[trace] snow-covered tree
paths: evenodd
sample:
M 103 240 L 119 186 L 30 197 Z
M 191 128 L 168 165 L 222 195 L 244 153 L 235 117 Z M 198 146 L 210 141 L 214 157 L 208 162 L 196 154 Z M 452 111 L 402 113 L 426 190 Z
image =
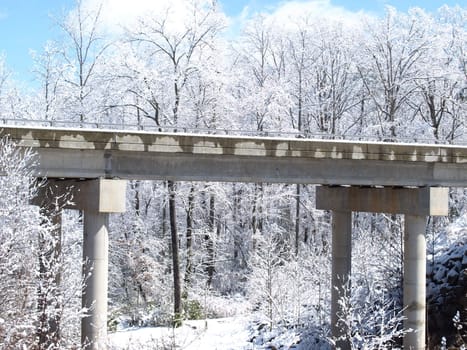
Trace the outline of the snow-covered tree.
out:
M 239 41 L 235 43 L 234 51 L 233 70 L 237 73 L 231 84 L 231 92 L 237 102 L 238 123 L 241 129 L 260 132 L 269 130 L 288 129 L 288 122 L 287 117 L 289 101 L 282 84 L 281 68 L 277 61 L 278 51 L 274 44 L 276 37 L 275 27 L 273 23 L 269 23 L 263 16 L 259 15 L 250 21 L 244 30 L 244 34 Z
M 55 349 L 79 343 L 78 330 L 67 322 L 79 322 L 80 305 L 75 303 L 81 299 L 81 276 L 77 282 L 69 278 L 80 274 L 80 263 L 70 265 L 70 260 L 64 259 L 62 254 L 68 253 L 71 245 L 63 244 L 59 230 L 61 225 L 56 219 L 59 213 L 50 211 L 55 202 L 55 198 L 50 198 L 49 206 L 40 210 L 30 204 L 40 187 L 45 185 L 34 179 L 32 172 L 37 159 L 31 151 L 19 148 L 5 136 L 0 141 L 0 190 L 2 194 L 0 201 L 1 242 L 0 247 L 0 277 L 3 281 L 0 292 L 2 298 L 0 324 L 1 348 L 31 348 L 35 346 L 39 349 Z M 70 273 L 75 268 L 77 273 Z
M 31 152 L 22 153 L 11 141 L 4 137 L 0 141 L 0 190 L 2 194 L 0 198 L 0 220 L 1 224 L 0 255 L 0 273 L 2 281 L 0 292 L 2 300 L 0 307 L 0 336 L 2 348 L 27 347 L 35 343 L 36 301 L 38 264 L 37 251 L 37 233 L 40 229 L 40 218 L 38 210 L 31 210 L 29 203 L 32 194 L 31 183 L 33 179 L 30 166 L 36 161 Z
M 339 301 L 340 307 L 342 313 L 338 316 L 341 327 L 347 331 L 338 339 L 331 339 L 331 343 L 338 347 L 340 346 L 351 349 L 361 349 L 365 350 L 376 349 L 401 349 L 400 343 L 404 334 L 414 330 L 409 330 L 403 329 L 402 325 L 404 318 L 401 311 L 399 311 L 394 306 L 392 298 L 385 295 L 385 289 L 377 285 L 366 284 L 355 286 L 353 282 L 351 294 L 350 292 L 350 282 L 345 288 L 343 295 Z
M 405 126 L 414 118 L 407 109 L 407 103 L 412 99 L 417 88 L 415 82 L 419 75 L 417 63 L 424 58 L 427 53 L 429 44 L 424 25 L 416 17 L 414 13 L 405 14 L 397 12 L 395 8 L 387 7 L 386 16 L 382 19 L 377 19 L 368 23 L 367 35 L 364 39 L 366 43 L 363 47 L 363 54 L 357 67 L 368 97 L 370 112 L 373 116 L 368 122 L 368 134 L 376 134 L 383 138 L 388 137 L 404 136 Z
M 283 238 L 283 233 L 277 226 L 273 225 L 270 232 L 263 234 L 258 233 L 253 236 L 256 248 L 252 256 L 250 264 L 252 269 L 250 280 L 251 301 L 258 309 L 262 310 L 270 324 L 270 329 L 279 321 L 284 319 L 284 313 L 287 303 L 285 298 L 288 287 L 284 285 L 284 269 L 290 250 Z
M 76 7 L 61 19 L 56 22 L 65 35 L 63 41 L 58 45 L 59 49 L 57 53 L 67 69 L 62 72 L 64 82 L 63 101 L 66 107 L 62 112 L 67 114 L 65 119 L 78 122 L 102 121 L 101 116 L 103 109 L 101 100 L 103 89 L 103 69 L 106 52 L 110 46 L 110 38 L 105 36 L 100 22 L 102 6 L 95 8 L 86 7 L 83 0 L 77 0 Z M 49 77 L 44 75 L 44 79 Z

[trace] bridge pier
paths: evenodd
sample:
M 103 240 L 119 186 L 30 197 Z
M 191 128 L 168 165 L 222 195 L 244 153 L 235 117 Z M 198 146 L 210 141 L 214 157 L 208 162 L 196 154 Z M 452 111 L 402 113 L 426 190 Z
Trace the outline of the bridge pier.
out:
M 57 200 L 49 195 L 53 192 L 54 196 L 65 196 L 70 199 L 64 203 L 61 209 L 78 209 L 84 212 L 83 257 L 83 276 L 85 283 L 82 298 L 82 307 L 86 310 L 81 322 L 81 341 L 83 349 L 105 349 L 107 338 L 107 299 L 108 277 L 108 219 L 110 213 L 120 213 L 125 211 L 126 180 L 97 179 L 84 181 L 62 180 L 49 179 L 47 185 L 40 192 L 32 204 L 39 204 Z
M 81 329 L 81 342 L 84 349 L 100 349 L 104 348 L 107 335 L 107 301 L 108 279 L 108 218 L 109 214 L 89 211 L 84 211 L 83 259 L 83 276 L 85 279 L 85 284 L 82 297 L 82 306 L 86 316 L 82 318 Z
M 331 300 L 336 301 L 340 300 L 350 288 L 351 262 L 351 255 L 352 211 L 336 211 L 332 212 L 332 278 Z M 339 320 L 339 315 L 343 314 L 342 305 L 336 302 L 331 302 L 331 334 L 337 339 L 344 337 L 348 330 L 347 324 Z M 343 339 L 336 341 L 336 347 L 345 350 L 350 350 L 348 342 Z
M 403 285 L 404 314 L 405 319 L 404 328 L 418 330 L 414 332 L 407 333 L 404 338 L 404 349 L 411 349 L 418 350 L 425 349 L 425 337 L 426 295 L 426 239 L 425 235 L 426 227 L 426 216 L 421 216 L 405 215 L 404 254 L 404 281 Z
M 331 307 L 331 328 L 332 336 L 336 339 L 344 336 L 347 332 L 346 325 L 339 321 L 339 314 L 342 310 L 338 300 L 343 296 L 345 283 L 350 279 L 351 267 L 351 211 L 376 212 L 398 214 L 405 214 L 403 290 L 404 319 L 404 329 L 412 329 L 413 331 L 405 335 L 403 341 L 405 349 L 421 350 L 425 349 L 426 305 L 426 243 L 425 232 L 427 215 L 440 216 L 448 215 L 448 188 L 396 188 L 386 187 L 382 188 L 362 187 L 328 187 L 323 186 L 317 187 L 316 198 L 316 209 L 331 210 L 333 222 L 332 227 L 332 284 Z M 350 349 L 350 341 L 342 338 L 335 346 L 344 349 Z

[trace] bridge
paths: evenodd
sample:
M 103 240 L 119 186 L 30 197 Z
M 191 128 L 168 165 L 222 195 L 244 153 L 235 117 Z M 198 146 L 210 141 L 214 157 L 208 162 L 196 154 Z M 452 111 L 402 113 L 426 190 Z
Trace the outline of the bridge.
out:
M 107 221 L 109 213 L 125 211 L 125 180 L 137 179 L 148 180 L 297 183 L 318 185 L 316 199 L 317 209 L 332 210 L 332 277 L 331 318 L 332 334 L 337 338 L 346 332 L 345 325 L 339 322 L 340 307 L 338 301 L 351 272 L 351 211 L 383 212 L 405 214 L 404 263 L 404 327 L 416 330 L 404 336 L 404 348 L 425 349 L 426 250 L 425 231 L 427 215 L 448 215 L 448 187 L 467 187 L 467 146 L 284 138 L 206 135 L 199 134 L 134 131 L 97 130 L 76 128 L 26 127 L 6 126 L 0 131 L 0 136 L 7 135 L 21 147 L 30 147 L 36 151 L 40 161 L 34 169 L 35 176 L 48 179 L 48 186 L 37 201 L 39 205 L 52 200 L 50 193 L 73 192 L 73 204 L 67 207 L 84 210 L 84 224 L 83 257 L 93 263 L 93 272 L 83 293 L 83 306 L 95 305 L 90 316 L 82 319 L 82 342 L 89 348 L 101 349 L 106 336 L 108 243 Z M 338 343 L 341 348 L 349 348 L 345 340 Z

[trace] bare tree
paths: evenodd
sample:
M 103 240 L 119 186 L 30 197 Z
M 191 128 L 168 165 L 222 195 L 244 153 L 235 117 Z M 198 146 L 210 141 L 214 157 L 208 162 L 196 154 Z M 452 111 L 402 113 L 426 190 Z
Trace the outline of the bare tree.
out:
M 42 107 L 39 113 L 38 119 L 52 120 L 56 119 L 60 119 L 62 113 L 61 106 L 63 103 L 64 83 L 63 74 L 66 68 L 58 59 L 61 52 L 59 48 L 52 42 L 47 42 L 43 50 L 43 53 L 33 53 L 33 58 L 35 62 L 34 72 L 41 86 L 41 90 L 39 96 L 39 102 Z
M 383 20 L 378 20 L 374 23 L 368 24 L 368 43 L 364 49 L 364 54 L 358 68 L 358 72 L 374 109 L 375 119 L 375 131 L 382 137 L 393 137 L 398 136 L 397 130 L 403 131 L 403 127 L 397 128 L 407 120 L 407 103 L 418 88 L 414 82 L 418 75 L 416 63 L 427 53 L 428 43 L 426 39 L 424 27 L 411 16 L 397 13 L 395 9 L 388 6 L 386 16 Z
M 64 80 L 71 87 L 71 92 L 69 92 L 68 103 L 72 111 L 71 117 L 78 117 L 79 122 L 90 121 L 86 119 L 97 116 L 100 109 L 95 97 L 99 91 L 97 81 L 99 66 L 102 62 L 104 58 L 104 54 L 111 44 L 104 37 L 100 30 L 100 24 L 102 5 L 95 9 L 91 9 L 85 8 L 83 0 L 77 0 L 76 4 L 76 8 L 63 18 L 56 22 L 66 35 L 66 40 L 63 44 L 61 52 L 62 57 L 67 65 L 68 69 L 64 74 Z
M 187 13 L 184 18 L 185 22 L 181 26 L 174 29 L 174 16 L 169 4 L 162 14 L 140 18 L 137 28 L 128 32 L 129 41 L 138 47 L 138 51 L 143 53 L 142 60 L 147 62 L 149 66 L 157 65 L 168 85 L 162 87 L 171 92 L 167 97 L 161 87 L 153 91 L 151 86 L 147 87 L 151 92 L 149 101 L 161 114 L 164 118 L 165 123 L 176 126 L 179 121 L 185 90 L 188 82 L 196 71 L 201 68 L 200 56 L 204 50 L 209 50 L 216 36 L 222 28 L 222 22 L 218 15 L 215 4 L 208 5 L 204 0 L 187 0 Z M 143 81 L 149 81 L 149 77 L 143 77 Z M 165 102 L 156 102 L 161 100 Z

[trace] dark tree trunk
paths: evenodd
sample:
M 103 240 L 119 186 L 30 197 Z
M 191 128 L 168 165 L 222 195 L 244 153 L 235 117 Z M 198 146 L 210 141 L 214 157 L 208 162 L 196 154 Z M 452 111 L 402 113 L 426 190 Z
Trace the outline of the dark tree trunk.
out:
M 174 326 L 178 327 L 181 326 L 182 319 L 181 318 L 182 313 L 181 292 L 180 266 L 179 263 L 179 250 L 177 228 L 176 217 L 175 194 L 175 185 L 173 181 L 168 181 L 169 201 L 169 216 L 170 222 L 171 240 L 172 256 L 173 272 L 174 294 Z
M 185 288 L 184 297 L 188 297 L 188 290 L 191 284 L 192 272 L 192 241 L 193 227 L 194 217 L 193 219 L 194 211 L 194 192 L 195 190 L 194 185 L 192 185 L 188 197 L 188 206 L 186 214 L 186 249 L 187 251 L 185 276 L 184 280 Z
M 262 216 L 263 208 L 262 210 L 263 189 L 263 185 L 264 184 L 260 183 L 259 184 L 255 184 L 255 188 L 253 205 L 252 212 L 252 230 L 254 235 L 257 231 L 262 232 L 263 224 L 262 220 Z
M 162 237 L 165 237 L 167 233 L 167 204 L 165 198 L 162 201 L 162 206 L 161 210 L 162 210 L 161 214 L 162 218 L 161 226 L 162 232 Z M 169 193 L 169 198 L 170 196 L 170 192 L 167 188 L 167 192 Z M 167 186 L 167 183 L 164 183 L 164 187 Z
M 244 259 L 242 259 L 242 244 L 241 235 L 242 229 L 244 226 L 242 222 L 241 212 L 239 216 L 240 206 L 240 199 L 242 195 L 241 189 L 237 190 L 235 182 L 232 189 L 233 195 L 233 201 L 232 218 L 234 247 L 233 258 L 236 266 L 241 267 L 245 266 Z
M 213 277 L 215 272 L 215 263 L 214 265 L 215 257 L 214 241 L 213 239 L 215 228 L 215 196 L 212 192 L 210 195 L 209 210 L 209 233 L 205 235 L 205 239 L 208 258 L 206 267 L 207 279 L 207 284 L 209 288 L 211 286 Z
M 299 252 L 299 245 L 300 225 L 300 184 L 296 184 L 296 203 L 295 224 L 295 255 L 297 256 Z
M 140 207 L 141 208 L 139 191 L 140 183 L 138 180 L 134 180 L 136 181 L 132 181 L 130 184 L 131 187 L 134 192 L 134 207 L 136 216 L 140 217 L 141 211 Z

